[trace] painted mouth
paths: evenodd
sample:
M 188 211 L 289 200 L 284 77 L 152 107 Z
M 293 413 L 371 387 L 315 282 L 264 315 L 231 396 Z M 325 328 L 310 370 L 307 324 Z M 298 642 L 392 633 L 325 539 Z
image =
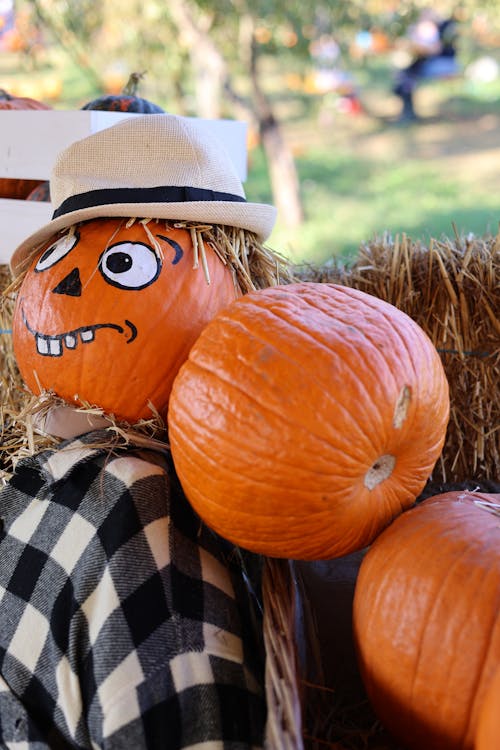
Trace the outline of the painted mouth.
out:
M 95 338 L 95 332 L 100 329 L 112 329 L 123 335 L 127 336 L 126 343 L 130 343 L 137 337 L 137 329 L 134 324 L 125 319 L 125 326 L 112 323 L 101 323 L 88 326 L 83 326 L 70 331 L 65 332 L 55 335 L 50 335 L 44 334 L 33 329 L 30 325 L 23 310 L 22 315 L 23 321 L 30 334 L 34 336 L 37 353 L 43 356 L 56 357 L 62 356 L 64 349 L 75 350 L 78 345 L 91 343 Z

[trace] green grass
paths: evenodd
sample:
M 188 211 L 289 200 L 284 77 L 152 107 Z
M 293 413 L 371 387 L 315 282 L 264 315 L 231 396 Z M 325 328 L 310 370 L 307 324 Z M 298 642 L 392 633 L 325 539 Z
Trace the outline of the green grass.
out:
M 323 262 L 333 256 L 350 261 L 355 257 L 361 244 L 388 231 L 392 235 L 403 232 L 425 241 L 432 237 L 453 236 L 455 226 L 460 234 L 477 234 L 496 233 L 500 217 L 498 209 L 498 191 L 500 179 L 484 183 L 481 174 L 469 160 L 461 163 L 462 153 L 466 157 L 474 153 L 475 146 L 461 141 L 463 124 L 477 137 L 477 153 L 481 152 L 483 138 L 479 129 L 473 130 L 482 117 L 500 118 L 500 78 L 489 83 L 472 83 L 465 78 L 428 84 L 417 95 L 433 102 L 436 108 L 435 125 L 444 129 L 439 142 L 427 144 L 420 126 L 390 130 L 383 122 L 361 130 L 359 138 L 368 141 L 385 133 L 383 149 L 362 157 L 357 135 L 346 138 L 341 134 L 357 124 L 347 116 L 334 114 L 329 134 L 314 125 L 318 112 L 318 100 L 303 101 L 302 120 L 308 137 L 296 159 L 306 217 L 304 224 L 299 229 L 287 230 L 280 218 L 268 244 L 297 261 Z M 377 103 L 390 97 L 391 70 L 387 61 L 374 60 L 367 66 L 354 71 L 362 99 Z M 252 155 L 246 189 L 249 199 L 271 202 L 272 198 L 263 153 L 259 151 Z M 297 125 L 295 116 L 292 124 L 296 143 Z M 457 154 L 450 160 L 450 144 Z M 425 155 L 426 147 L 433 150 L 433 156 Z M 285 132 L 291 123 L 285 116 Z M 494 147 L 500 149 L 500 135 Z
M 279 219 L 268 244 L 296 261 L 323 262 L 333 256 L 347 260 L 353 259 L 357 254 L 360 244 L 386 232 L 392 235 L 403 232 L 425 241 L 430 238 L 453 235 L 455 225 L 460 234 L 483 234 L 496 231 L 499 218 L 497 194 L 466 173 L 459 180 L 442 172 L 438 163 L 408 158 L 391 162 L 390 153 L 376 158 L 362 158 L 344 147 L 311 146 L 296 160 L 307 221 L 300 228 L 289 231 Z M 262 152 L 253 156 L 246 186 L 247 198 L 267 202 L 272 201 Z

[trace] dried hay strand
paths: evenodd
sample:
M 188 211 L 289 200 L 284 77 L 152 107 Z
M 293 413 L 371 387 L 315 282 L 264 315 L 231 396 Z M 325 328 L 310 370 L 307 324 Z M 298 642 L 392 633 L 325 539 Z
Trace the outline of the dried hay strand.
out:
M 297 599 L 293 574 L 289 561 L 280 559 L 264 558 L 262 585 L 263 613 L 263 631 L 266 654 L 265 679 L 266 700 L 268 709 L 266 728 L 266 750 L 303 750 L 302 731 L 302 712 L 296 651 L 295 634 L 295 606 Z
M 304 281 L 332 282 L 354 287 L 383 299 L 402 310 L 417 322 L 429 336 L 440 354 L 450 387 L 451 411 L 445 446 L 432 478 L 434 482 L 460 482 L 475 478 L 479 480 L 500 480 L 500 233 L 496 236 L 431 239 L 427 246 L 404 235 L 393 238 L 384 235 L 362 245 L 356 262 L 348 268 L 331 261 L 319 267 L 305 266 L 297 269 L 297 275 Z
M 23 386 L 13 353 L 11 329 L 14 300 L 9 296 L 1 295 L 2 291 L 9 287 L 12 280 L 9 267 L 5 265 L 0 265 L 0 434 L 0 481 L 7 475 L 6 471 L 11 465 L 9 457 L 14 454 L 30 453 L 36 449 L 36 440 L 29 426 L 21 432 L 18 427 L 17 420 L 17 415 L 22 412 L 30 398 Z
M 228 266 L 232 272 L 236 288 L 243 294 L 254 290 L 292 281 L 294 277 L 291 263 L 284 256 L 261 243 L 255 234 L 247 230 L 221 225 L 202 224 L 188 221 L 169 221 L 147 218 L 131 217 L 120 222 L 109 239 L 109 245 L 121 228 L 129 228 L 135 223 L 140 224 L 144 230 L 147 239 L 152 245 L 158 256 L 162 256 L 161 247 L 154 233 L 159 227 L 163 232 L 173 229 L 185 229 L 190 232 L 193 248 L 193 270 L 201 269 L 205 276 L 206 283 L 211 284 L 206 259 L 207 250 L 215 252 L 223 264 Z M 84 222 L 61 230 L 48 240 L 33 248 L 23 260 L 17 275 L 13 280 L 9 292 L 14 293 L 18 290 L 34 258 L 40 254 L 43 248 L 63 235 L 74 233 Z

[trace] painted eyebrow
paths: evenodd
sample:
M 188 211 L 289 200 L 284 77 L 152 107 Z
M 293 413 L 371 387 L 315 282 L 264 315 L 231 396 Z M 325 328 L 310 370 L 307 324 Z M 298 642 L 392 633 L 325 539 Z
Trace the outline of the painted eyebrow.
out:
M 173 248 L 175 253 L 174 258 L 171 265 L 175 265 L 183 258 L 184 252 L 182 248 L 176 241 L 171 239 L 166 236 L 159 234 L 155 235 L 161 239 L 167 242 Z

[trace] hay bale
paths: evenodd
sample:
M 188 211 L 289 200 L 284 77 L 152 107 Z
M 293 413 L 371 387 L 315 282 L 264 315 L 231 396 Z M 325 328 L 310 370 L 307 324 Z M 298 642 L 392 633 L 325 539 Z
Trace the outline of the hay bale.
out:
M 0 301 L 0 386 L 1 390 L 0 417 L 0 429 L 6 419 L 11 407 L 19 400 L 18 387 L 20 383 L 20 376 L 13 355 L 11 330 L 14 301 L 9 297 L 2 297 Z M 0 265 L 0 295 L 11 284 L 11 278 L 9 267 L 5 265 Z
M 34 438 L 19 423 L 17 417 L 25 408 L 31 398 L 23 386 L 13 353 L 11 329 L 14 300 L 12 295 L 2 296 L 12 282 L 10 270 L 7 265 L 0 264 L 0 484 L 9 476 L 12 470 L 12 457 L 29 453 L 29 447 Z
M 445 446 L 432 478 L 434 482 L 461 482 L 473 479 L 500 481 L 500 236 L 431 239 L 427 246 L 406 236 L 392 238 L 385 235 L 363 245 L 354 264 L 349 269 L 332 261 L 319 267 L 305 266 L 297 270 L 301 280 L 339 283 L 354 287 L 386 300 L 405 312 L 425 330 L 440 353 L 450 387 L 451 411 Z

